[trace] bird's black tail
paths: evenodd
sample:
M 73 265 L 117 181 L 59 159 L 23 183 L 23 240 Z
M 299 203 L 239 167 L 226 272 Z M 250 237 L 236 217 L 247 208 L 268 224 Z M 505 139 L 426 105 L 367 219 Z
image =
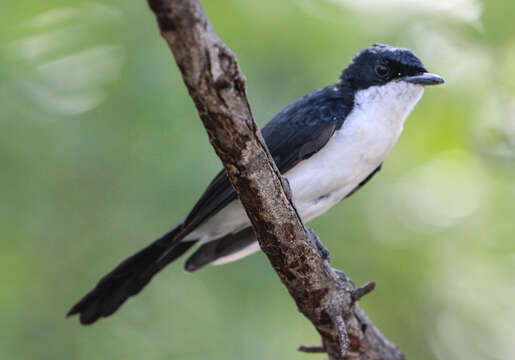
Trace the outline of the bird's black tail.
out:
M 106 317 L 114 313 L 128 298 L 137 294 L 148 284 L 152 277 L 167 265 L 185 253 L 197 241 L 180 242 L 182 223 L 145 248 L 128 258 L 100 280 L 94 289 L 87 294 L 76 304 L 68 312 L 67 316 L 79 314 L 81 324 L 85 325 L 93 323 L 101 317 Z

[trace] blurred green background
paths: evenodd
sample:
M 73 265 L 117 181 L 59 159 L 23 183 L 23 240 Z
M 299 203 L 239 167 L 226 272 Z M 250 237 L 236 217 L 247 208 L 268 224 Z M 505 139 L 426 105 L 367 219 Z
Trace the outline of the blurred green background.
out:
M 213 152 L 165 42 L 160 37 L 153 17 L 145 1 L 4 0 L 0 17 L 0 359 L 281 359 L 320 358 L 324 355 L 303 355 L 294 351 L 300 343 L 317 344 L 320 340 L 309 322 L 301 316 L 262 253 L 223 267 L 210 267 L 192 275 L 183 273 L 182 260 L 166 269 L 140 295 L 127 303 L 115 316 L 84 329 L 74 319 L 64 319 L 65 311 L 108 270 L 182 219 L 221 165 Z M 515 3 L 511 0 L 484 1 L 476 0 L 313 0 L 281 1 L 219 0 L 202 2 L 218 34 L 236 54 L 248 81 L 248 94 L 256 120 L 262 125 L 294 99 L 334 81 L 356 52 L 376 41 L 414 49 L 430 70 L 447 78 L 446 86 L 429 88 L 407 123 L 402 137 L 381 171 L 368 186 L 311 224 L 332 253 L 333 266 L 343 270 L 359 284 L 375 279 L 378 289 L 360 302 L 380 329 L 412 359 L 515 359 Z

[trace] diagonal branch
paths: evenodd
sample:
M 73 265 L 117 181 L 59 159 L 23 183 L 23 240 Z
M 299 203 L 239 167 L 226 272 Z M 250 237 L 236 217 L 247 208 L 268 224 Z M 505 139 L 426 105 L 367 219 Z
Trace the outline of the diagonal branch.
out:
M 147 0 L 156 17 L 162 35 L 170 47 L 214 149 L 221 160 L 254 228 L 261 248 L 295 301 L 299 309 L 313 324 L 322 337 L 323 348 L 331 359 L 404 359 L 403 354 L 381 334 L 355 302 L 362 296 L 372 290 L 373 285 L 353 291 L 348 279 L 331 268 L 326 256 L 318 249 L 316 235 L 306 229 L 291 201 L 291 196 L 284 186 L 287 182 L 283 180 L 265 145 L 259 129 L 253 119 L 245 92 L 245 79 L 240 70 L 234 55 L 216 35 L 197 0 Z

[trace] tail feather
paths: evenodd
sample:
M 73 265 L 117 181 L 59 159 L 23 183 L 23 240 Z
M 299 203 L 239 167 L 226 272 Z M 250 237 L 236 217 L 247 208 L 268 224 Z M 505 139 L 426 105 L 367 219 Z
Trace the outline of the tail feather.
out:
M 179 257 L 195 244 L 195 241 L 181 242 L 181 226 L 178 226 L 156 241 L 119 264 L 116 268 L 102 278 L 93 290 L 88 293 L 76 304 L 68 312 L 67 316 L 78 314 L 82 325 L 92 324 L 101 317 L 106 317 L 114 313 L 128 298 L 137 294 L 149 283 L 153 276 L 171 262 Z
M 234 260 L 238 259 L 237 254 L 242 252 L 257 241 L 255 237 L 254 232 L 250 226 L 236 233 L 230 234 L 216 240 L 208 242 L 199 247 L 187 260 L 185 264 L 185 271 L 192 272 L 198 270 L 209 264 L 214 264 L 218 260 L 233 256 Z

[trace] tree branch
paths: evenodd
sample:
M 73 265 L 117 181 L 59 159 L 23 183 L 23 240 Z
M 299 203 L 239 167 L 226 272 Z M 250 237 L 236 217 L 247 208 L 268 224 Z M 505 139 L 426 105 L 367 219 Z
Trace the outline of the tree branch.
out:
M 259 244 L 301 311 L 313 324 L 322 337 L 322 347 L 331 359 L 404 359 L 403 354 L 382 335 L 356 303 L 359 298 L 372 290 L 373 284 L 353 291 L 348 279 L 332 269 L 316 244 L 316 235 L 306 229 L 292 203 L 287 182 L 281 176 L 265 145 L 259 129 L 253 119 L 245 92 L 245 79 L 240 70 L 234 55 L 216 35 L 197 0 L 147 0 L 155 15 L 162 35 L 170 47 L 214 149 L 221 160 L 254 228 Z

